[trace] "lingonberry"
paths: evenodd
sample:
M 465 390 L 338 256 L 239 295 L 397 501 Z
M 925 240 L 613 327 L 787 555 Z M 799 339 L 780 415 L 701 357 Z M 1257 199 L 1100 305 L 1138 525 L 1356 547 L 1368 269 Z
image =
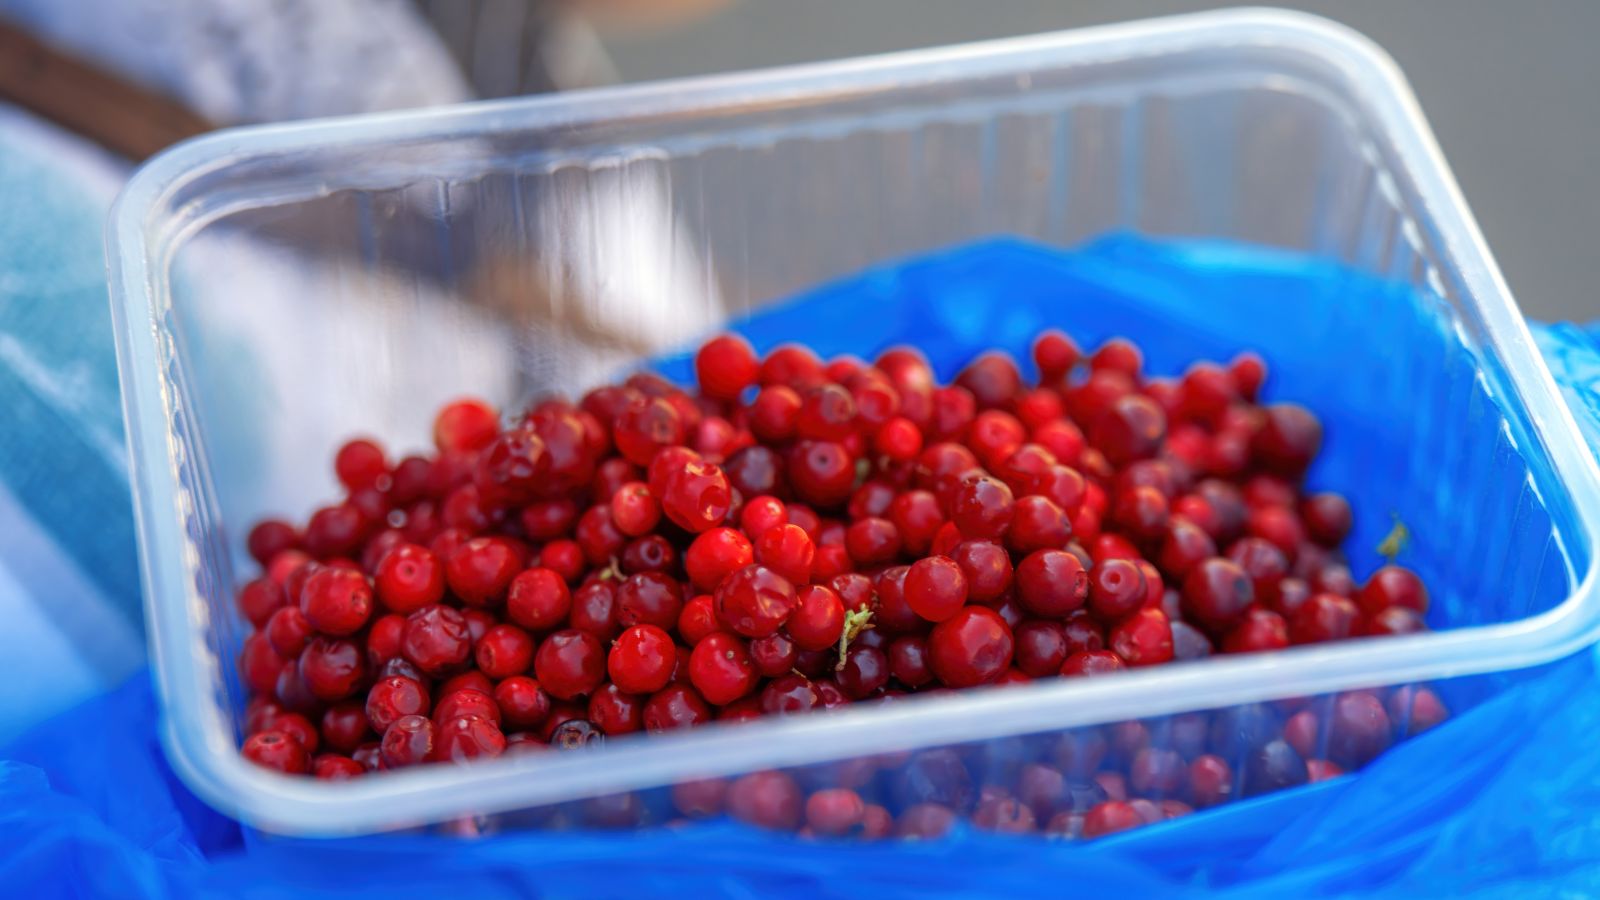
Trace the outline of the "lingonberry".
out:
M 750 640 L 748 647 L 751 659 L 758 674 L 764 678 L 772 678 L 790 672 L 797 661 L 799 649 L 790 638 L 780 632 L 766 637 Z
M 1094 838 L 1127 830 L 1145 824 L 1145 820 L 1137 810 L 1127 802 L 1110 800 L 1094 806 L 1085 813 L 1082 828 L 1082 836 L 1086 838 Z
M 1266 468 L 1289 477 L 1297 477 L 1304 472 L 1320 447 L 1322 436 L 1321 423 L 1307 410 L 1299 405 L 1284 403 L 1265 406 L 1263 419 L 1251 442 L 1252 455 Z
M 1294 643 L 1301 644 L 1343 639 L 1355 634 L 1359 621 L 1360 611 L 1352 601 L 1334 594 L 1320 593 L 1311 596 L 1289 620 L 1289 635 Z
M 927 637 L 929 667 L 943 684 L 952 687 L 968 687 L 986 683 L 1000 676 L 1012 663 L 1014 644 L 1011 629 L 996 611 L 980 606 L 967 606 L 940 620 Z
M 977 414 L 967 432 L 966 441 L 971 450 L 986 467 L 997 469 L 1010 456 L 1017 451 L 1027 438 L 1027 430 L 1020 421 L 1010 414 L 997 409 L 990 409 Z
M 931 556 L 917 561 L 911 566 L 904 579 L 903 592 L 904 601 L 918 616 L 932 622 L 943 622 L 960 612 L 968 597 L 968 584 L 960 566 L 951 558 L 943 556 Z
M 630 575 L 620 583 L 615 592 L 618 623 L 625 628 L 640 624 L 650 624 L 666 630 L 675 626 L 683 605 L 682 587 L 670 576 L 654 571 Z
M 802 806 L 802 791 L 793 778 L 783 772 L 765 771 L 740 776 L 729 785 L 725 799 L 726 809 L 731 816 L 746 823 L 769 829 L 792 830 L 800 825 Z
M 1254 601 L 1254 594 L 1250 578 L 1240 566 L 1226 558 L 1214 557 L 1203 561 L 1192 569 L 1182 582 L 1183 613 L 1202 623 L 1218 628 L 1225 627 L 1238 619 Z
M 1103 620 L 1108 622 L 1118 620 L 1144 605 L 1149 591 L 1143 573 L 1138 565 L 1126 558 L 1100 558 L 1087 573 L 1086 580 L 1089 609 Z
M 352 695 L 357 689 L 366 674 L 365 652 L 353 641 L 319 636 L 308 643 L 298 660 L 299 675 L 304 684 L 317 699 L 325 701 L 336 701 Z
M 921 451 L 923 444 L 923 435 L 914 422 L 904 417 L 894 417 L 882 424 L 874 434 L 873 447 L 879 454 L 892 460 L 901 461 L 914 460 Z
M 792 584 L 804 584 L 810 581 L 816 549 L 811 537 L 798 525 L 785 523 L 768 529 L 754 542 L 754 560 Z
M 1047 620 L 1031 620 L 1023 623 L 1014 630 L 1015 650 L 1015 661 L 1018 668 L 1027 675 L 1037 678 L 1058 674 L 1069 652 L 1068 642 L 1063 628 L 1059 623 Z
M 713 598 L 705 593 L 689 599 L 680 611 L 677 626 L 677 633 L 691 646 L 714 631 L 721 630 L 723 626 L 717 617 Z
M 542 641 L 534 657 L 535 676 L 546 691 L 559 700 L 569 700 L 589 694 L 601 684 L 606 674 L 606 655 L 599 640 L 592 634 L 572 627 L 554 633 Z
M 664 688 L 669 681 L 676 661 L 676 650 L 671 637 L 663 628 L 646 624 L 629 628 L 615 641 L 607 657 L 607 671 L 613 683 L 623 691 L 636 694 L 651 694 Z
M 264 635 L 278 654 L 286 659 L 298 657 L 315 632 L 310 623 L 298 607 L 286 606 L 274 612 L 263 630 Z
M 1223 640 L 1223 649 L 1230 653 L 1258 652 L 1285 648 L 1290 644 L 1288 627 L 1282 615 L 1265 609 L 1254 608 L 1246 612 L 1243 618 L 1228 631 Z
M 287 603 L 287 594 L 283 586 L 269 577 L 261 577 L 246 583 L 237 596 L 238 606 L 245 619 L 258 628 L 264 627 L 274 614 Z
M 643 710 L 645 697 L 624 692 L 613 683 L 605 685 L 590 698 L 587 709 L 588 720 L 607 736 L 615 736 L 640 731 L 643 726 Z
M 797 590 L 794 610 L 786 624 L 786 629 L 791 639 L 801 650 L 822 650 L 837 645 L 845 624 L 845 609 L 839 595 L 829 587 L 818 585 L 808 585 Z
M 1353 514 L 1348 501 L 1341 495 L 1334 493 L 1318 493 L 1305 498 L 1300 505 L 1300 515 L 1307 534 L 1312 540 L 1327 547 L 1337 547 L 1349 533 L 1353 524 Z
M 629 461 L 638 466 L 648 466 L 658 450 L 682 443 L 686 435 L 686 426 L 674 405 L 665 398 L 640 396 L 632 400 L 616 414 L 612 422 L 612 438 L 619 452 Z
M 510 624 L 497 624 L 492 626 L 475 642 L 474 653 L 479 670 L 492 679 L 500 679 L 520 674 L 527 670 L 532 660 L 534 649 L 534 641 L 527 631 Z
M 572 628 L 587 632 L 601 641 L 610 641 L 620 629 L 616 600 L 616 593 L 611 582 L 604 580 L 595 580 L 578 589 L 572 596 L 571 610 L 568 623 Z
M 735 632 L 746 637 L 758 638 L 773 634 L 789 619 L 796 605 L 796 593 L 792 583 L 767 567 L 758 564 L 745 567 L 727 576 L 717 588 L 714 599 L 718 617 Z
M 1322 567 L 1313 574 L 1310 580 L 1310 588 L 1317 593 L 1330 593 L 1346 597 L 1354 597 L 1357 593 L 1357 586 L 1348 567 L 1342 564 L 1335 563 Z
M 845 546 L 850 557 L 857 563 L 864 566 L 883 564 L 897 558 L 902 548 L 901 536 L 895 525 L 887 519 L 875 517 L 866 517 L 853 522 L 845 532 Z
M 435 445 L 443 453 L 468 453 L 479 450 L 490 443 L 499 432 L 499 414 L 493 407 L 482 401 L 472 398 L 464 398 L 450 403 L 443 407 L 435 418 L 433 432 Z
M 669 471 L 659 497 L 661 507 L 667 518 L 677 526 L 692 533 L 700 533 L 722 524 L 733 504 L 732 488 L 723 470 L 715 464 L 703 461 L 691 460 Z
M 471 648 L 470 636 L 466 619 L 456 610 L 440 605 L 430 605 L 408 615 L 401 642 L 401 655 L 431 677 L 437 677 L 447 674 L 467 659 Z
M 1018 553 L 1029 553 L 1037 550 L 1061 548 L 1070 538 L 1072 533 L 1071 522 L 1060 506 L 1044 496 L 1025 496 L 1016 502 L 1007 541 L 1012 550 Z
M 301 743 L 282 731 L 268 730 L 253 735 L 244 742 L 242 753 L 245 758 L 260 766 L 288 774 L 304 774 L 310 770 L 311 762 L 309 753 Z
M 398 719 L 410 715 L 428 715 L 430 710 L 430 699 L 427 689 L 417 680 L 402 676 L 390 676 L 379 679 L 369 690 L 365 705 L 365 714 L 372 727 L 381 734 Z
M 502 715 L 504 725 L 516 729 L 528 729 L 539 726 L 551 710 L 551 699 L 535 679 L 524 675 L 517 675 L 505 679 L 495 686 L 492 696 Z
M 762 690 L 759 700 L 762 712 L 767 715 L 784 715 L 794 713 L 807 712 L 815 708 L 819 702 L 810 680 L 800 674 L 790 673 L 773 678 Z
M 362 703 L 354 700 L 334 703 L 324 711 L 320 720 L 320 734 L 324 745 L 343 753 L 351 752 L 367 739 L 369 734 L 368 719 Z
M 965 437 L 977 414 L 977 403 L 972 393 L 964 388 L 953 385 L 934 389 L 930 394 L 931 408 L 931 420 L 928 424 L 929 438 L 935 441 L 959 441 Z
M 696 690 L 709 702 L 718 706 L 725 705 L 750 693 L 759 681 L 759 675 L 743 640 L 728 632 L 717 632 L 701 640 L 694 648 L 689 663 L 690 680 Z
M 1158 609 L 1141 609 L 1111 627 L 1107 640 L 1108 647 L 1130 666 L 1136 667 L 1154 665 L 1171 661 L 1174 655 L 1173 636 L 1169 621 L 1165 613 Z
M 518 573 L 511 581 L 508 589 L 506 615 L 515 624 L 530 631 L 539 632 L 554 628 L 565 620 L 572 608 L 572 598 L 565 580 L 553 570 L 546 568 L 532 568 Z
M 1234 787 L 1234 773 L 1228 762 L 1220 757 L 1212 754 L 1203 754 L 1191 761 L 1188 768 L 1190 796 L 1196 807 L 1203 808 L 1218 805 L 1232 798 Z
M 312 762 L 311 773 L 314 777 L 324 780 L 346 780 L 365 774 L 368 770 L 363 764 L 350 757 L 339 754 L 325 753 L 316 756 Z
M 300 610 L 311 627 L 325 635 L 348 635 L 360 629 L 371 615 L 373 603 L 372 589 L 362 574 L 347 569 L 324 566 L 313 571 L 301 587 L 298 601 Z
M 301 540 L 299 532 L 290 524 L 278 519 L 264 519 L 251 528 L 247 535 L 246 546 L 252 558 L 263 567 L 267 567 L 281 554 L 287 551 L 299 549 Z
M 397 720 L 386 729 L 381 740 L 380 753 L 385 768 L 398 768 L 422 763 L 432 757 L 434 746 L 434 727 L 430 720 L 420 715 L 408 715 Z
M 635 481 L 622 485 L 611 498 L 610 503 L 613 523 L 623 534 L 633 537 L 645 535 L 655 528 L 661 518 L 661 507 L 646 483 Z
M 981 408 L 986 409 L 1004 406 L 1020 391 L 1022 385 L 1021 376 L 1014 362 L 1009 355 L 997 352 L 987 352 L 976 358 L 958 374 L 955 384 L 969 391 Z
M 735 400 L 747 388 L 756 383 L 761 370 L 761 364 L 748 343 L 741 337 L 724 333 L 703 344 L 695 356 L 694 363 L 696 378 L 703 394 L 711 398 L 727 401 Z
M 608 505 L 591 506 L 580 518 L 575 533 L 576 539 L 590 565 L 603 566 L 622 551 L 627 539 L 614 525 Z
M 889 659 L 880 649 L 858 645 L 850 647 L 844 656 L 843 663 L 836 672 L 835 680 L 840 690 L 850 699 L 857 700 L 873 695 L 886 686 L 890 675 Z
M 711 711 L 705 700 L 690 686 L 674 683 L 654 694 L 646 701 L 642 716 L 644 730 L 651 732 L 656 732 L 694 726 L 711 721 L 712 717 Z
M 718 527 L 698 534 L 684 555 L 684 567 L 693 586 L 703 592 L 714 591 L 726 576 L 755 562 L 754 548 L 749 538 L 734 528 Z M 743 515 L 748 515 L 752 504 L 747 502 Z M 782 516 L 781 503 L 778 512 Z
M 1370 615 L 1375 615 L 1388 607 L 1402 607 L 1423 615 L 1428 611 L 1429 599 L 1428 593 L 1420 578 L 1412 570 L 1389 564 L 1377 570 L 1360 590 L 1355 598 L 1363 611 Z

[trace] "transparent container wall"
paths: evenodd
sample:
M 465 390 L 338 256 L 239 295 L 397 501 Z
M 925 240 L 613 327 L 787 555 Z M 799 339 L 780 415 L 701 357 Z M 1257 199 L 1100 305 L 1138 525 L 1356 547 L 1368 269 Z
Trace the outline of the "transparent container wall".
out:
M 238 729 L 247 698 L 232 665 L 246 632 L 231 589 L 255 573 L 242 549 L 246 529 L 264 514 L 303 518 L 338 495 L 329 460 L 350 435 L 377 435 L 397 454 L 428 446 L 433 411 L 451 397 L 475 393 L 510 409 L 548 390 L 578 391 L 645 359 L 681 348 L 728 319 L 886 262 L 1000 235 L 1066 250 L 1119 231 L 1155 238 L 1239 241 L 1307 254 L 1378 277 L 1399 290 L 1356 290 L 1334 278 L 1297 292 L 1204 302 L 1154 289 L 1127 296 L 1062 289 L 1059 324 L 1088 346 L 1120 333 L 1141 343 L 1156 374 L 1177 374 L 1192 360 L 1254 349 L 1269 359 L 1274 397 L 1306 401 L 1329 423 L 1325 449 L 1311 482 L 1350 494 L 1358 520 L 1347 550 L 1358 578 L 1378 564 L 1374 548 L 1397 515 L 1414 534 L 1408 559 L 1431 585 L 1434 629 L 1519 621 L 1558 606 L 1591 564 L 1578 517 L 1528 414 L 1501 360 L 1486 350 L 1483 323 L 1386 137 L 1366 131 L 1375 118 L 1335 55 L 1215 36 L 1154 55 L 1077 56 L 1061 66 L 1050 48 L 954 59 L 895 83 L 845 67 L 828 80 L 746 102 L 735 90 L 708 90 L 704 108 L 657 110 L 631 96 L 602 121 L 564 119 L 449 135 L 425 120 L 399 138 L 319 144 L 276 135 L 281 150 L 250 147 L 181 181 L 161 202 L 162 227 L 183 230 L 157 265 L 172 300 L 157 325 L 171 337 L 172 457 L 184 495 L 180 513 L 196 554 L 185 563 L 207 608 L 192 614 L 217 677 L 214 699 Z M 975 279 L 970 307 L 979 328 L 1003 325 L 1007 299 Z M 1481 695 L 1515 674 L 1470 678 Z M 204 704 L 182 683 L 168 705 Z M 222 754 L 217 735 L 205 734 L 205 754 Z M 1476 698 L 1445 698 L 1457 710 Z

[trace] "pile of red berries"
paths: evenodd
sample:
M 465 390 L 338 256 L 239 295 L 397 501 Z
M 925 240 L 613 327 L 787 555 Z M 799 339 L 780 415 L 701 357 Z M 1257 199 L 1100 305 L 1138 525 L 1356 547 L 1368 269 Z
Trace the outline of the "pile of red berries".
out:
M 475 399 L 448 404 L 435 420 L 436 453 L 391 461 L 375 442 L 354 439 L 339 450 L 334 465 L 347 497 L 314 513 L 302 530 L 279 520 L 258 523 L 247 544 L 265 572 L 239 592 L 240 609 L 257 630 L 245 641 L 239 668 L 252 693 L 244 756 L 271 769 L 337 779 L 427 762 L 584 744 L 609 736 L 820 709 L 916 692 L 1101 673 L 1204 656 L 1422 629 L 1428 593 L 1413 572 L 1388 565 L 1358 585 L 1337 549 L 1351 527 L 1351 508 L 1339 494 L 1304 494 L 1300 482 L 1321 444 L 1321 424 L 1300 405 L 1256 403 L 1266 367 L 1250 354 L 1223 366 L 1200 362 L 1177 380 L 1144 377 L 1139 349 L 1114 339 L 1085 357 L 1064 334 L 1049 332 L 1033 347 L 1040 383 L 1026 384 L 1011 357 L 987 352 L 943 387 L 918 351 L 895 347 L 870 364 L 786 345 L 760 360 L 739 337 L 715 337 L 695 356 L 698 394 L 642 372 L 571 402 L 545 399 L 504 425 L 497 410 Z M 852 803 L 821 790 L 805 802 L 805 820 L 826 833 L 832 803 Z

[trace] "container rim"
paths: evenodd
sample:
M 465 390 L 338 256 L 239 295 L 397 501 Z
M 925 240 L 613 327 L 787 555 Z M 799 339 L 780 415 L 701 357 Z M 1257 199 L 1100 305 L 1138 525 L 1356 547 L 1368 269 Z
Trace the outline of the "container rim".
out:
M 1596 588 L 1600 525 L 1600 474 L 1400 70 L 1382 48 L 1350 28 L 1310 14 L 1271 9 L 1233 9 L 863 58 L 434 109 L 232 129 L 189 140 L 158 155 L 135 173 L 109 213 L 107 257 L 152 666 L 163 705 L 163 743 L 175 771 L 206 802 L 264 829 L 311 836 L 386 830 L 470 813 L 489 813 L 742 770 L 801 764 L 878 752 L 913 732 L 915 746 L 929 746 L 1302 695 L 1527 667 L 1569 655 L 1600 638 L 1600 594 Z M 166 375 L 174 354 L 160 327 L 170 307 L 164 271 L 182 231 L 162 216 L 185 185 L 246 160 L 298 150 L 448 137 L 471 138 L 518 128 L 560 128 L 640 115 L 686 116 L 802 97 L 867 95 L 932 81 L 1025 71 L 1034 62 L 1105 62 L 1218 47 L 1268 47 L 1298 52 L 1338 68 L 1375 131 L 1392 141 L 1399 166 L 1417 187 L 1445 255 L 1459 267 L 1458 276 L 1533 423 L 1576 510 L 1575 539 L 1588 542 L 1590 566 L 1560 606 L 1518 621 L 1367 642 L 1308 647 L 1086 681 L 1043 683 L 965 692 L 866 710 L 840 709 L 828 715 L 710 727 L 617 743 L 598 754 L 504 758 L 468 767 L 425 767 L 337 785 L 287 777 L 248 764 L 238 755 L 228 718 L 218 704 L 169 702 L 177 694 L 210 699 L 219 661 L 195 647 L 194 634 L 210 617 L 191 576 L 199 560 L 182 522 L 192 500 L 180 486 L 175 464 L 186 450 L 168 434 L 178 402 Z

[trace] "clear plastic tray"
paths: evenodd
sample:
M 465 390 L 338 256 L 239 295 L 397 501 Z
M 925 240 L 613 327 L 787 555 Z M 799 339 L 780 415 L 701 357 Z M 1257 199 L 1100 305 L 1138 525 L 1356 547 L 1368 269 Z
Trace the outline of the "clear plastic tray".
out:
M 268 831 L 324 835 L 401 828 L 765 768 L 811 766 L 850 757 L 948 745 L 1000 747 L 1013 738 L 1143 718 L 1155 741 L 1192 710 L 1240 716 L 1262 701 L 1513 670 L 1555 660 L 1595 640 L 1600 621 L 1593 571 L 1600 478 L 1402 76 L 1387 55 L 1357 34 L 1304 14 L 1241 10 L 802 67 L 439 110 L 221 132 L 174 148 L 143 167 L 126 189 L 109 224 L 111 281 L 140 531 L 146 607 L 169 756 L 184 781 L 210 803 Z M 1341 322 L 1372 322 L 1368 340 L 1327 347 L 1318 327 L 1282 330 L 1271 354 L 1292 396 L 1294 361 L 1339 354 L 1340 368 L 1390 424 L 1397 505 L 1435 510 L 1421 566 L 1442 599 L 1430 634 L 1295 649 L 1084 681 L 1059 681 L 611 743 L 595 753 L 506 758 L 467 767 L 431 766 L 335 785 L 279 776 L 244 763 L 236 749 L 245 696 L 232 664 L 245 632 L 230 591 L 247 573 L 242 531 L 264 513 L 302 514 L 335 490 L 326 460 L 350 431 L 374 432 L 399 449 L 425 445 L 430 410 L 463 391 L 510 403 L 543 388 L 582 388 L 630 359 L 676 347 L 723 319 L 883 261 L 1002 233 L 1065 248 L 1117 230 L 1258 242 L 1323 256 L 1415 287 L 1417 309 L 1399 312 L 1441 323 L 1449 341 L 1425 352 L 1387 343 L 1397 311 L 1341 307 Z

